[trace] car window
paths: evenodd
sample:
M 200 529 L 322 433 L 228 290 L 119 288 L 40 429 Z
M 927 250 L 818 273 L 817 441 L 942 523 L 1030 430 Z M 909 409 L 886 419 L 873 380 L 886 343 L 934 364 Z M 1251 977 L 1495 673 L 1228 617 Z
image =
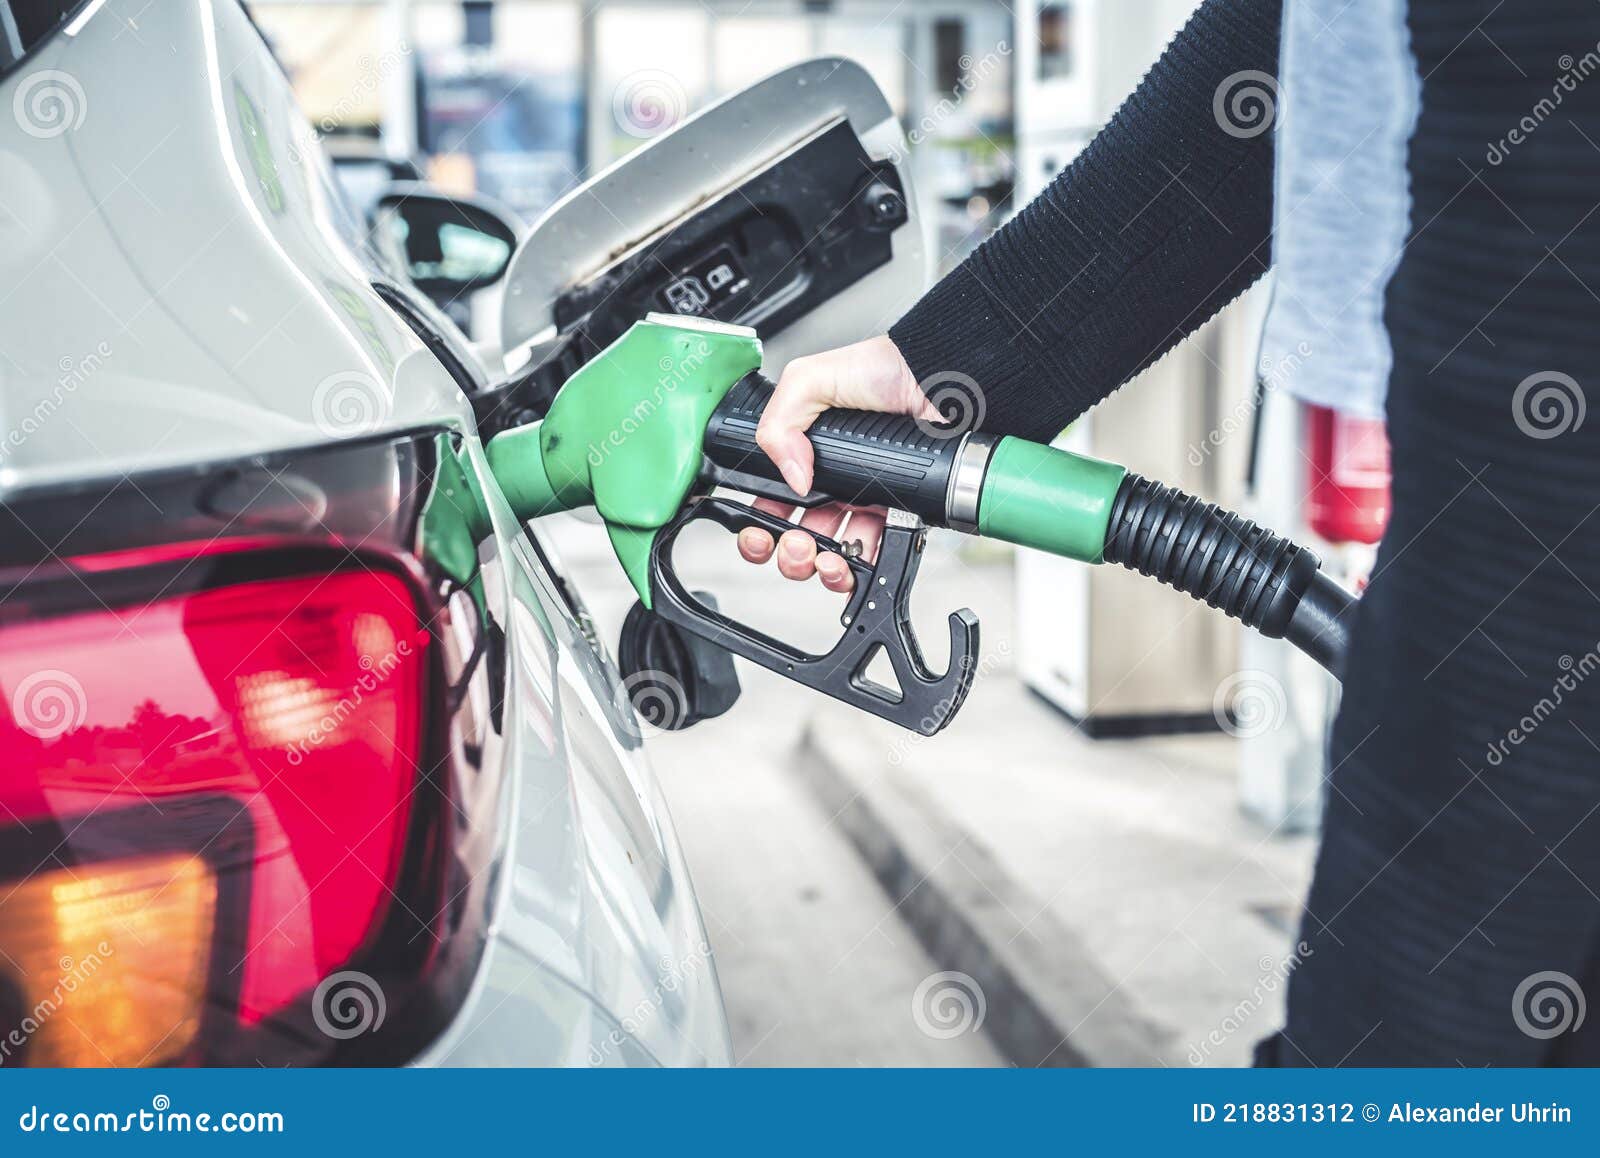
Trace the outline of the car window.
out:
M 59 28 L 68 23 L 75 12 L 86 4 L 89 0 L 0 0 L 0 75 L 10 72 Z

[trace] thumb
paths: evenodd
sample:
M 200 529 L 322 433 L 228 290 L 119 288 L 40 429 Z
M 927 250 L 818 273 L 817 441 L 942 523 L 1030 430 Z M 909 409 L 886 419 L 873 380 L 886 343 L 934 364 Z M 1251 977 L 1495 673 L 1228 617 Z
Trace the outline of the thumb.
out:
M 822 411 L 834 404 L 833 393 L 828 384 L 811 376 L 786 373 L 766 405 L 756 432 L 756 441 L 761 450 L 776 464 L 788 486 L 802 497 L 810 491 L 814 475 L 814 451 L 804 432 Z
M 825 407 L 811 405 L 808 401 L 789 396 L 780 391 L 774 394 L 760 420 L 756 433 L 756 441 L 760 449 L 778 468 L 788 486 L 802 497 L 808 493 L 812 485 L 814 470 L 814 454 L 812 446 L 804 431 Z
M 791 427 L 778 433 L 779 448 L 773 456 L 788 486 L 802 497 L 808 494 L 812 484 L 814 473 L 814 451 L 810 441 L 803 432 L 803 428 Z

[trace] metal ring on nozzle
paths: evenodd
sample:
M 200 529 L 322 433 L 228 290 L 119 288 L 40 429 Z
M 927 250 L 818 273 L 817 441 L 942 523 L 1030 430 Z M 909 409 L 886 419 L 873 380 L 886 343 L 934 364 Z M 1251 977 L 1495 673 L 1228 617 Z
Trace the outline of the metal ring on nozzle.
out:
M 946 524 L 949 528 L 969 534 L 976 534 L 978 530 L 979 503 L 989 460 L 1000 437 L 982 432 L 970 432 L 965 434 L 957 451 L 955 464 L 951 470 L 946 497 Z

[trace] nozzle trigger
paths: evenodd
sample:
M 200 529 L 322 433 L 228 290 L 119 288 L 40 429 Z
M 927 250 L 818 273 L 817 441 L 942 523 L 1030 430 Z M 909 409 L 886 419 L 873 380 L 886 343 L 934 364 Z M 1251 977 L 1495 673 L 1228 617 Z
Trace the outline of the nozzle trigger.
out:
M 978 618 L 966 608 L 950 613 L 950 665 L 942 675 L 929 670 L 909 620 L 909 599 L 927 530 L 918 517 L 891 509 L 875 564 L 848 553 L 842 544 L 765 512 L 728 499 L 707 496 L 692 503 L 656 535 L 650 554 L 650 586 L 655 614 L 681 628 L 790 679 L 923 735 L 933 735 L 949 723 L 964 702 L 977 669 Z M 812 536 L 820 551 L 838 552 L 852 569 L 856 584 L 841 620 L 845 630 L 827 654 L 814 655 L 775 639 L 698 602 L 672 570 L 671 553 L 678 534 L 691 523 L 704 518 L 736 534 L 746 527 L 760 527 L 776 537 L 796 528 Z M 880 652 L 888 659 L 900 688 L 888 688 L 867 677 L 867 668 Z

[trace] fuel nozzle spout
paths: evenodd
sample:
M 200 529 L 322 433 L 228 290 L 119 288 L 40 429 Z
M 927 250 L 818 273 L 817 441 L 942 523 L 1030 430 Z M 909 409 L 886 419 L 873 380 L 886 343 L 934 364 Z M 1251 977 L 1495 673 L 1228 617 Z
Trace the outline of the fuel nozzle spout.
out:
M 593 505 L 602 517 L 619 561 L 646 607 L 651 601 L 648 572 L 650 546 L 655 534 L 677 516 L 699 475 L 706 427 L 712 413 L 733 384 L 761 363 L 761 345 L 755 331 L 744 327 L 651 314 L 575 372 L 561 388 L 542 421 L 498 434 L 486 447 L 490 468 L 520 519 Z
M 486 452 L 491 470 L 519 522 L 570 508 L 560 498 L 556 489 L 550 482 L 544 464 L 544 455 L 541 443 L 544 424 L 542 420 L 504 432 L 489 442 Z

